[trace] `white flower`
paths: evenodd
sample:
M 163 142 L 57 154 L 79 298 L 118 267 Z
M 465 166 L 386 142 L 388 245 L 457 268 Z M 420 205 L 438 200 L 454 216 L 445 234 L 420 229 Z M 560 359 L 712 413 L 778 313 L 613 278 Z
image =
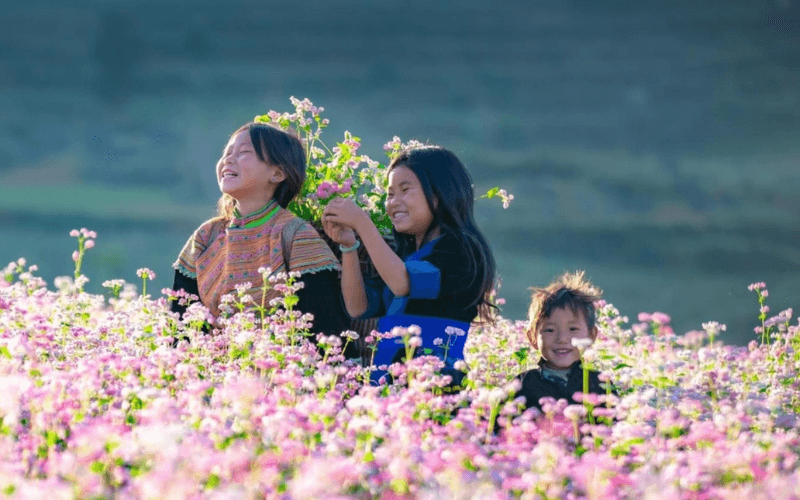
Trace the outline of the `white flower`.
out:
M 573 346 L 578 348 L 578 349 L 582 354 L 592 343 L 592 338 L 573 338 L 571 342 Z

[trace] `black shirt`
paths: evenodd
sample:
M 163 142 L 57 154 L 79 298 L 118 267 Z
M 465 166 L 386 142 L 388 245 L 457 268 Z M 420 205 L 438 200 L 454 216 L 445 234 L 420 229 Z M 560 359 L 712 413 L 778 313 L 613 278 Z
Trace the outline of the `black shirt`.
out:
M 566 387 L 555 381 L 550 380 L 542 376 L 542 360 L 539 367 L 523 373 L 518 376 L 522 383 L 522 387 L 514 397 L 524 396 L 526 400 L 526 408 L 534 407 L 541 410 L 540 399 L 544 397 L 551 397 L 555 399 L 565 399 L 571 404 L 577 404 L 572 395 L 578 392 L 583 392 L 583 371 L 580 360 L 575 362 L 570 366 Z M 600 395 L 604 395 L 608 392 L 602 387 L 599 378 L 599 371 L 589 371 L 589 392 Z

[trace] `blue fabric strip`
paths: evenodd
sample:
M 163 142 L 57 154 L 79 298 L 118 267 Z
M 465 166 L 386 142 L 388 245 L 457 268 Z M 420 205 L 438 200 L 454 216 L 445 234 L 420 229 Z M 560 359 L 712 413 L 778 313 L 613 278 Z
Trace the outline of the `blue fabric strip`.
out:
M 366 286 L 365 288 L 368 303 L 366 311 L 358 318 L 373 318 L 379 316 L 381 312 L 383 299 L 382 294 L 382 290 L 374 287 Z M 384 290 L 388 290 L 388 287 L 384 286 Z
M 425 257 L 429 256 L 433 251 L 437 238 L 425 244 L 418 250 L 405 259 L 405 264 L 408 271 L 411 286 L 414 287 L 414 279 L 418 280 L 417 285 L 423 292 L 427 290 L 430 294 L 435 287 L 435 294 L 433 297 L 417 296 L 412 295 L 400 297 L 395 297 L 387 287 L 384 292 L 384 305 L 386 303 L 387 315 L 392 315 L 403 314 L 409 298 L 437 298 L 441 284 L 440 279 L 440 271 L 432 265 L 420 260 Z M 419 269 L 423 275 L 432 269 L 436 271 L 436 285 L 433 284 L 433 278 L 422 276 L 418 278 L 412 278 L 413 269 Z
M 441 286 L 441 273 L 439 269 L 429 262 L 423 261 L 407 261 L 406 268 L 408 272 L 410 284 L 410 289 L 409 298 L 418 299 L 436 299 L 439 294 Z
M 444 361 L 446 367 L 452 368 L 456 361 L 463 359 L 466 340 L 470 324 L 450 319 L 400 314 L 382 317 L 378 323 L 378 331 L 383 332 L 390 331 L 394 326 L 407 327 L 414 325 L 420 326 L 423 345 L 415 350 L 417 354 L 425 354 L 437 356 Z M 404 357 L 404 344 L 400 337 L 381 340 L 374 358 L 374 366 L 391 364 L 399 349 Z M 372 380 L 376 381 L 387 372 L 383 370 L 375 370 L 372 375 Z M 435 346 L 434 342 L 437 338 L 442 340 L 441 345 Z

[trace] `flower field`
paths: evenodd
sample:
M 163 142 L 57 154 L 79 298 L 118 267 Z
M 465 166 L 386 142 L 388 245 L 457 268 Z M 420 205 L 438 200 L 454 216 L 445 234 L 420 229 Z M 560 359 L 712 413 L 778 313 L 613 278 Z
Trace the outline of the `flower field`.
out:
M 436 373 L 436 358 L 421 356 L 404 365 L 392 365 L 395 385 L 368 386 L 369 371 L 341 358 L 339 338 L 319 339 L 317 349 L 303 336 L 306 320 L 284 299 L 263 322 L 247 309 L 229 317 L 216 336 L 201 333 L 208 312 L 195 303 L 181 323 L 169 310 L 168 298 L 140 294 L 132 284 L 117 280 L 108 283 L 109 297 L 85 293 L 79 267 L 85 251 L 94 246 L 93 232 L 80 232 L 75 277 L 62 277 L 49 288 L 21 258 L 0 272 L 0 383 L 0 498 L 162 499 L 341 498 L 377 499 L 444 498 L 526 499 L 599 498 L 775 499 L 800 497 L 798 355 L 800 332 L 790 310 L 769 318 L 765 285 L 751 285 L 761 308 L 760 336 L 746 347 L 727 346 L 716 339 L 724 326 L 709 322 L 702 330 L 675 336 L 664 313 L 642 314 L 632 325 L 609 304 L 600 305 L 600 337 L 583 357 L 616 387 L 617 395 L 588 399 L 581 406 L 546 400 L 542 411 L 519 412 L 514 376 L 535 363 L 537 354 L 526 347 L 521 323 L 501 319 L 492 327 L 473 327 L 467 345 L 468 387 L 455 395 L 441 389 L 448 381 Z M 141 270 L 142 285 L 154 273 Z M 410 346 L 413 332 L 401 331 Z

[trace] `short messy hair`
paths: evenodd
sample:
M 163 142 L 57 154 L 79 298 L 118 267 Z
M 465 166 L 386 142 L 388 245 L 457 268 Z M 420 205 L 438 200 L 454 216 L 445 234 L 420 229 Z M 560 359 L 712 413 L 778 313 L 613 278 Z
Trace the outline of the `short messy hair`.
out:
M 535 346 L 537 332 L 546 318 L 550 316 L 555 309 L 568 308 L 575 314 L 581 312 L 586 321 L 589 331 L 593 329 L 596 321 L 595 302 L 602 298 L 602 290 L 591 283 L 585 276 L 584 271 L 577 271 L 573 273 L 565 272 L 544 288 L 532 288 L 531 301 L 528 314 L 528 327 L 526 331 L 526 335 L 531 345 Z

